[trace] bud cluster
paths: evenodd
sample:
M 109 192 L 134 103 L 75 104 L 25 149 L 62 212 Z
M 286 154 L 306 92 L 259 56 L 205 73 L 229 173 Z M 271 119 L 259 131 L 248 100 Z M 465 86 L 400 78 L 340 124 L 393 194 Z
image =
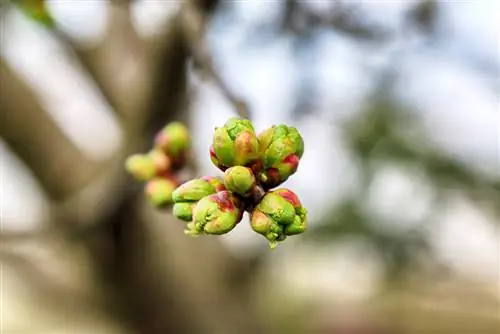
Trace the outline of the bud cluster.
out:
M 156 207 L 164 207 L 172 202 L 172 194 L 177 187 L 181 184 L 177 177 L 177 173 L 184 167 L 187 159 L 187 155 L 191 145 L 191 141 L 189 132 L 186 126 L 178 122 L 173 122 L 168 124 L 160 131 L 156 135 L 153 146 L 147 153 L 130 155 L 126 160 L 125 165 L 126 170 L 137 180 L 145 183 L 144 191 L 150 203 Z
M 271 249 L 290 236 L 302 233 L 307 229 L 307 212 L 294 192 L 285 188 L 277 188 L 296 172 L 301 158 L 304 152 L 304 141 L 296 128 L 283 125 L 275 125 L 257 135 L 251 122 L 247 119 L 231 118 L 221 127 L 215 128 L 210 154 L 211 162 L 224 173 L 223 177 L 205 177 L 189 181 L 179 186 L 172 194 L 174 205 L 173 212 L 176 217 L 187 222 L 186 233 L 193 236 L 204 234 L 220 235 L 228 233 L 240 222 L 245 211 L 249 213 L 252 230 L 268 239 Z

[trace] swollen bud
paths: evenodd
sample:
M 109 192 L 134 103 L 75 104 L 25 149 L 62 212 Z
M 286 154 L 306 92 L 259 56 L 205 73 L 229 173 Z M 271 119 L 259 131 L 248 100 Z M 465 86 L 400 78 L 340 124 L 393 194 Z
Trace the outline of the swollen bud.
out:
M 304 142 L 298 130 L 294 127 L 289 127 L 285 125 L 276 125 L 266 130 L 259 135 L 260 154 L 262 159 L 262 170 L 258 175 L 258 179 L 266 189 L 270 189 L 275 187 L 286 181 L 292 175 L 297 171 L 299 162 L 304 152 Z
M 194 179 L 184 183 L 174 190 L 172 196 L 174 203 L 185 202 L 192 202 L 197 201 L 201 199 L 206 196 L 213 194 L 217 192 L 216 188 L 213 184 L 208 181 L 201 179 Z
M 228 167 L 225 166 L 220 162 L 215 153 L 215 151 L 212 144 L 209 149 L 210 157 L 210 158 L 213 164 L 219 169 L 224 172 Z
M 252 229 L 256 232 L 262 235 L 269 241 L 269 245 L 272 250 L 277 247 L 279 241 L 282 241 L 286 239 L 286 236 L 283 231 L 283 227 L 275 222 L 274 220 L 264 213 L 257 208 L 255 208 L 252 212 L 250 216 L 250 221 Z
M 226 167 L 239 166 L 245 166 L 254 163 L 259 158 L 259 143 L 252 124 L 248 119 L 231 118 L 221 127 L 215 129 L 213 140 L 213 147 L 214 157 L 211 158 L 215 165 L 220 168 L 220 166 Z
M 274 194 L 277 194 L 293 205 L 295 210 L 295 214 L 294 221 L 290 224 L 286 225 L 284 231 L 286 235 L 293 235 L 300 234 L 306 231 L 307 227 L 307 208 L 303 207 L 298 197 L 294 192 L 289 189 L 284 188 L 280 188 L 273 191 Z
M 171 167 L 171 161 L 170 159 L 162 150 L 158 149 L 152 149 L 152 150 L 148 152 L 147 156 L 151 159 L 155 168 L 155 173 L 157 176 L 161 176 L 165 175 L 170 171 Z
M 150 180 L 156 176 L 156 169 L 155 164 L 153 160 L 150 156 L 146 155 L 139 154 L 135 154 L 130 156 L 126 159 L 125 166 L 126 170 L 136 179 L 140 181 L 146 181 Z
M 224 174 L 224 183 L 226 188 L 230 191 L 238 194 L 242 196 L 246 197 L 252 194 L 252 191 L 256 185 L 256 180 L 253 173 L 251 169 L 246 167 L 240 166 L 235 166 L 226 170 Z
M 272 219 L 278 224 L 283 225 L 291 224 L 293 222 L 295 215 L 295 209 L 291 203 L 290 203 L 280 195 L 273 192 L 268 192 L 262 199 L 260 203 L 255 207 L 257 208 Z
M 191 146 L 191 140 L 189 132 L 186 126 L 179 122 L 173 122 L 168 124 L 156 135 L 155 140 L 155 146 L 163 151 L 175 162 L 183 159 L 186 152 Z
M 145 189 L 145 193 L 148 199 L 154 206 L 158 207 L 162 207 L 172 202 L 172 194 L 177 184 L 171 180 L 164 178 L 156 178 L 147 182 Z
M 278 242 L 285 240 L 287 236 L 303 233 L 306 229 L 307 225 L 307 210 L 303 207 L 295 193 L 288 189 L 282 188 L 269 192 L 264 196 L 259 204 L 255 208 L 251 214 L 251 226 L 254 231 L 264 236 L 270 243 L 271 248 L 276 247 Z
M 196 205 L 193 212 L 193 222 L 189 224 L 186 233 L 192 235 L 207 234 L 220 235 L 228 233 L 230 231 L 241 221 L 243 213 L 243 205 L 241 200 L 235 195 L 228 191 L 222 191 L 215 194 L 202 198 Z
M 184 221 L 191 222 L 193 218 L 193 211 L 198 201 L 205 197 L 225 190 L 222 178 L 218 177 L 204 176 L 204 177 L 187 181 L 174 190 L 172 197 L 174 203 L 173 210 L 174 216 Z M 187 226 L 193 225 L 191 224 Z

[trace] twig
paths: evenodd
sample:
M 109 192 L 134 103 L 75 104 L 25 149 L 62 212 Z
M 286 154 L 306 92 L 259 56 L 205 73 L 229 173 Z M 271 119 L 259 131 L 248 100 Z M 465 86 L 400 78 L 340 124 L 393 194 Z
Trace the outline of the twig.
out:
M 318 13 L 302 2 L 297 0 L 287 0 L 285 6 L 286 13 L 282 24 L 283 28 L 293 31 L 296 34 L 303 34 L 317 28 L 331 28 L 340 33 L 366 41 L 378 41 L 382 42 L 387 41 L 390 36 L 388 31 L 379 26 L 370 24 L 359 18 L 353 15 L 352 6 L 346 6 L 342 1 L 331 1 L 335 4 L 331 11 Z
M 219 89 L 228 102 L 232 104 L 236 112 L 240 117 L 249 118 L 250 116 L 248 105 L 241 97 L 236 94 L 222 78 L 219 73 L 215 68 L 211 55 L 206 46 L 204 40 L 205 18 L 193 4 L 189 3 L 184 5 L 182 12 L 183 18 L 183 27 L 186 40 L 195 64 Z

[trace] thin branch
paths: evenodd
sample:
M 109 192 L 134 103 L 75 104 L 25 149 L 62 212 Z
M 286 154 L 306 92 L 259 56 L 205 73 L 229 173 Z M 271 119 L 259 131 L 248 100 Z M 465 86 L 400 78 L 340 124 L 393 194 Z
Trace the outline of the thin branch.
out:
M 197 7 L 191 3 L 186 3 L 182 9 L 183 23 L 184 33 L 195 65 L 200 72 L 217 86 L 222 94 L 226 99 L 234 108 L 236 113 L 243 118 L 249 118 L 250 114 L 248 105 L 241 96 L 239 96 L 230 88 L 228 83 L 224 80 L 216 69 L 210 52 L 205 41 L 205 18 Z
M 67 52 L 77 59 L 92 78 L 113 109 L 123 120 L 123 124 L 126 128 L 130 126 L 136 129 L 144 124 L 143 105 L 147 102 L 153 83 L 151 79 L 155 76 L 155 67 L 160 60 L 159 57 L 154 58 L 155 52 L 137 33 L 131 21 L 130 0 L 114 0 L 108 4 L 109 17 L 106 31 L 102 40 L 98 45 L 90 47 L 79 45 L 63 30 L 56 26 L 52 31 L 55 36 L 64 46 Z
M 284 29 L 294 32 L 296 34 L 303 34 L 317 28 L 330 28 L 340 33 L 365 41 L 377 41 L 382 42 L 387 41 L 390 36 L 389 31 L 380 26 L 368 23 L 360 17 L 356 17 L 352 6 L 348 6 L 340 1 L 335 1 L 333 8 L 329 11 L 319 13 L 313 10 L 302 2 L 297 0 L 287 0 L 285 6 L 285 13 L 282 25 Z

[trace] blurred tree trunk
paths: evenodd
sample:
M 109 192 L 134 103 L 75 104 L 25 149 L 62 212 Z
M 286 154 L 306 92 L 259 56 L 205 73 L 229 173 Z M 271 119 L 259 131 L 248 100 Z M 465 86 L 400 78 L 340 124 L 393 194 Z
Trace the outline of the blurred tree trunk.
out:
M 138 333 L 199 333 L 207 334 L 262 333 L 249 297 L 248 280 L 233 282 L 239 271 L 246 268 L 246 263 L 237 263 L 215 238 L 187 238 L 182 231 L 184 226 L 168 212 L 157 213 L 142 201 L 141 186 L 126 176 L 122 166 L 124 158 L 134 152 L 147 149 L 155 132 L 166 123 L 173 120 L 188 122 L 187 63 L 190 53 L 181 13 L 172 20 L 162 45 L 156 48 L 157 57 L 144 56 L 146 64 L 139 68 L 152 77 L 140 81 L 152 84 L 148 89 L 138 87 L 136 92 L 123 90 L 127 85 L 123 82 L 108 80 L 120 66 L 113 62 L 114 70 L 108 68 L 110 52 L 106 47 L 90 51 L 83 61 L 107 96 L 123 119 L 127 140 L 125 148 L 106 166 L 99 169 L 104 171 L 89 181 L 87 164 L 76 164 L 78 153 L 49 121 L 45 121 L 46 114 L 31 96 L 30 89 L 22 85 L 13 72 L 1 62 L 2 86 L 2 102 L 2 113 L 7 122 L 2 125 L 0 134 L 41 180 L 54 204 L 59 222 L 53 227 L 65 226 L 68 238 L 86 247 L 92 256 L 95 276 L 101 284 L 106 311 L 126 327 L 132 328 Z M 85 169 L 73 171 L 86 173 L 77 179 L 61 178 L 60 169 L 39 167 L 40 155 L 53 151 L 62 145 L 70 146 L 65 152 L 75 152 L 63 157 Z M 217 1 L 195 1 L 191 2 L 206 18 L 217 5 Z M 49 155 L 42 159 L 61 167 L 61 163 Z M 129 52 L 125 49 L 112 51 L 121 56 L 116 61 L 127 58 L 119 52 Z M 81 187 L 92 189 L 82 196 Z M 120 26 L 124 25 L 123 16 L 118 15 Z M 116 43 L 117 47 L 127 47 L 128 43 Z M 42 121 L 49 124 L 40 129 Z M 128 7 L 115 7 L 120 11 Z M 30 117 L 18 113 L 19 109 Z M 40 119 L 35 122 L 21 120 Z M 117 29 L 109 29 L 116 35 Z

